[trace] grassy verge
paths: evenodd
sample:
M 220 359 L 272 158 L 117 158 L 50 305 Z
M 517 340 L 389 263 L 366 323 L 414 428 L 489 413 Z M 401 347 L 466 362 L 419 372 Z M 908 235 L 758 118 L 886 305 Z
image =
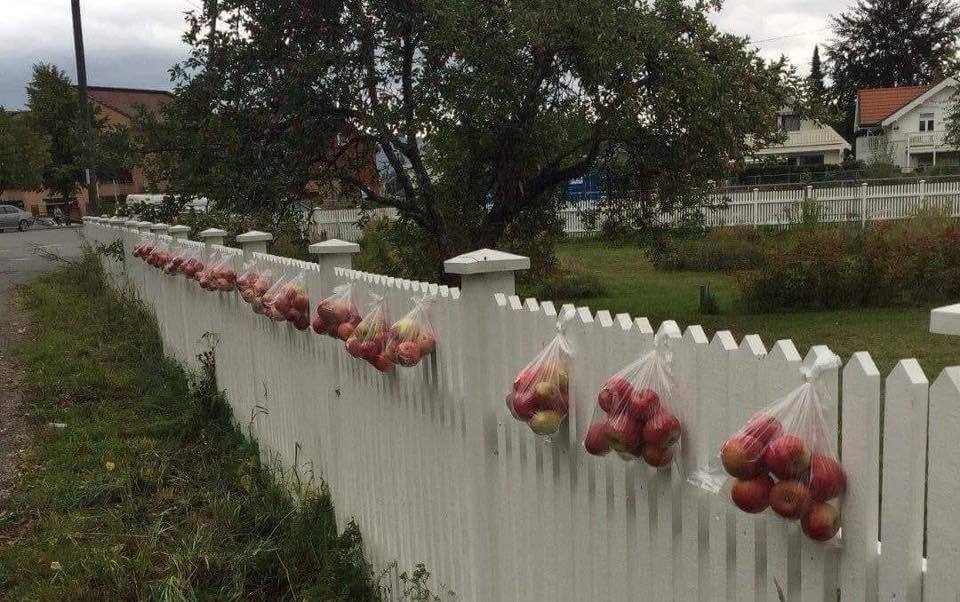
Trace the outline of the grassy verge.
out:
M 309 490 L 298 505 L 258 461 L 258 450 L 232 427 L 227 407 L 208 378 L 190 378 L 163 356 L 155 325 L 138 305 L 109 291 L 90 257 L 21 289 L 18 299 L 34 322 L 35 338 L 18 351 L 25 374 L 26 400 L 36 428 L 25 474 L 0 512 L 0 599 L 265 599 L 366 600 L 375 598 L 357 529 L 353 525 L 339 534 L 328 494 Z
M 557 299 L 613 312 L 648 317 L 655 328 L 663 320 L 674 319 L 682 326 L 700 323 L 711 337 L 716 330 L 731 330 L 739 341 L 745 334 L 759 334 L 768 346 L 779 339 L 791 338 L 802 355 L 814 344 L 825 344 L 846 359 L 855 351 L 869 351 L 883 374 L 887 373 L 900 358 L 918 358 L 932 382 L 944 366 L 956 364 L 960 356 L 956 338 L 932 334 L 928 330 L 929 308 L 882 308 L 749 314 L 742 309 L 734 277 L 718 272 L 656 271 L 646 258 L 642 248 L 630 245 L 612 245 L 595 239 L 563 243 L 558 249 L 561 259 L 599 277 L 605 289 L 604 295 L 573 300 Z M 700 314 L 698 307 L 699 285 L 708 283 L 718 302 L 720 312 L 717 316 Z

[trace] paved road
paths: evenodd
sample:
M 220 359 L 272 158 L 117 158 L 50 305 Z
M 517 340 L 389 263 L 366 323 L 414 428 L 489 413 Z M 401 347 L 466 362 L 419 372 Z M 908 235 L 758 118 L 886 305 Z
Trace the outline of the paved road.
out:
M 55 268 L 56 263 L 37 255 L 36 250 L 41 247 L 68 257 L 78 255 L 80 251 L 80 243 L 79 228 L 31 230 L 23 232 L 8 229 L 0 235 L 0 308 L 6 308 L 10 292 L 15 285 L 26 282 L 40 274 Z
M 19 232 L 8 230 L 0 235 L 0 513 L 8 489 L 17 472 L 19 454 L 25 442 L 26 423 L 20 397 L 19 375 L 12 363 L 10 350 L 14 345 L 30 336 L 26 317 L 13 306 L 12 293 L 15 286 L 26 282 L 45 272 L 56 268 L 57 263 L 38 255 L 36 251 L 41 248 L 69 257 L 78 255 L 80 251 L 79 228 Z

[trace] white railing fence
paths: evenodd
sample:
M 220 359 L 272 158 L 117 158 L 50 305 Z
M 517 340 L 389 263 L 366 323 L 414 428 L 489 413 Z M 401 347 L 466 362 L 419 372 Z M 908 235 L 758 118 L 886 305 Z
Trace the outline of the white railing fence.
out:
M 698 325 L 680 331 L 674 322 L 665 322 L 655 331 L 671 337 L 678 391 L 675 410 L 684 424 L 682 452 L 670 471 L 586 454 L 580 444 L 599 388 L 608 376 L 653 344 L 655 332 L 648 320 L 581 308 L 567 329 L 574 348 L 570 416 L 553 440 L 538 438 L 508 414 L 502 398 L 514 374 L 553 336 L 557 310 L 553 304 L 514 296 L 513 276 L 524 260 L 485 249 L 447 262 L 448 271 L 461 275 L 461 289 L 358 272 L 348 268 L 355 246 L 338 240 L 312 246 L 319 263 L 300 262 L 265 254 L 268 233 L 242 234 L 238 255 L 305 270 L 313 304 L 340 282 L 385 295 L 394 320 L 410 307 L 410 297 L 424 290 L 438 294 L 433 316 L 438 337 L 437 351 L 418 367 L 384 375 L 346 354 L 340 342 L 258 316 L 234 293 L 210 293 L 181 277 L 170 277 L 129 255 L 141 231 L 166 232 L 164 225 L 87 218 L 85 236 L 105 244 L 121 239 L 128 255 L 122 264 L 104 256 L 103 263 L 115 287 L 131 287 L 156 313 L 167 352 L 190 367 L 214 334 L 218 381 L 233 408 L 236 419 L 281 466 L 328 483 L 341 526 L 355 518 L 375 572 L 385 571 L 392 598 L 397 598 L 397 572 L 425 562 L 435 591 L 451 589 L 463 600 L 729 600 L 761 602 L 776 600 L 779 585 L 789 601 L 948 601 L 960 597 L 960 523 L 954 514 L 960 491 L 960 368 L 947 368 L 931 386 L 916 360 L 902 360 L 884 380 L 866 351 L 853 355 L 844 368 L 820 376 L 833 401 L 826 410 L 849 478 L 840 545 L 820 545 L 804 538 L 797 527 L 768 514 L 749 516 L 686 482 L 685 475 L 712 460 L 723 439 L 759 408 L 803 381 L 799 368 L 830 350 L 818 345 L 803 356 L 788 339 L 768 346 L 753 334 L 738 342 L 725 330 L 708 339 Z M 205 234 L 205 253 L 222 246 L 222 231 Z

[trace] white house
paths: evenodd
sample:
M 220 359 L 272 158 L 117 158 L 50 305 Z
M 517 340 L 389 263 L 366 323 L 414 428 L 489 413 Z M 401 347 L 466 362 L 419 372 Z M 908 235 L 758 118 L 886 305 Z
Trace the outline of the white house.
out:
M 818 165 L 822 164 L 835 165 L 842 162 L 845 152 L 851 150 L 851 145 L 831 127 L 808 119 L 803 119 L 791 109 L 783 109 L 778 113 L 777 124 L 780 130 L 786 133 L 786 139 L 783 143 L 766 147 L 755 152 L 758 157 L 775 157 L 790 165 Z
M 941 163 L 960 164 L 960 149 L 945 144 L 945 123 L 957 91 L 958 83 L 955 78 L 948 78 L 935 85 L 865 89 L 858 91 L 855 122 L 856 138 L 856 159 L 866 161 L 888 159 L 905 171 L 910 171 L 918 167 Z

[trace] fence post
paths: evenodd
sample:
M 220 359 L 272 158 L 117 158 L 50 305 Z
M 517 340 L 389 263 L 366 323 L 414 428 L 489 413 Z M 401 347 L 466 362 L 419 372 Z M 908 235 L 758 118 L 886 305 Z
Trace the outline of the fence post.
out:
M 753 224 L 755 228 L 759 225 L 759 216 L 758 212 L 759 200 L 759 188 L 753 188 L 752 193 L 752 198 Z
M 867 205 L 868 187 L 868 183 L 864 182 L 861 186 L 860 208 L 861 220 L 861 227 L 865 229 L 867 218 Z
M 465 419 L 465 461 L 467 490 L 469 559 L 465 564 L 471 568 L 470 592 L 460 592 L 464 599 L 479 600 L 500 600 L 509 598 L 507 592 L 499 591 L 498 560 L 494 554 L 499 518 L 494 515 L 499 487 L 497 425 L 497 410 L 502 404 L 503 383 L 492 380 L 492 368 L 504 342 L 493 340 L 491 325 L 497 317 L 496 312 L 495 293 L 513 295 L 515 291 L 515 271 L 530 269 L 530 258 L 489 249 L 481 249 L 444 261 L 445 273 L 459 275 L 461 279 L 461 318 L 460 365 L 462 369 L 462 397 Z
M 149 230 L 155 234 L 159 235 L 163 235 L 168 233 L 169 228 L 169 224 L 159 223 L 154 223 L 149 226 Z
M 208 228 L 198 233 L 198 238 L 202 239 L 206 246 L 215 245 L 222 245 L 224 244 L 227 233 L 226 231 L 218 228 Z
M 332 289 L 335 281 L 334 274 L 336 268 L 352 269 L 352 255 L 359 252 L 360 248 L 359 244 L 337 239 L 330 239 L 309 245 L 309 253 L 316 255 L 320 270 L 320 282 L 321 290 L 328 291 Z
M 267 253 L 267 243 L 273 240 L 273 235 L 270 233 L 252 230 L 236 237 L 236 241 L 247 256 L 254 252 Z
M 183 240 L 187 239 L 190 229 L 188 226 L 182 225 L 174 225 L 169 228 L 168 232 L 171 237 L 176 240 Z
M 151 232 L 151 228 L 152 224 L 151 222 L 143 221 L 138 221 L 137 224 L 137 230 L 141 233 L 147 233 Z

